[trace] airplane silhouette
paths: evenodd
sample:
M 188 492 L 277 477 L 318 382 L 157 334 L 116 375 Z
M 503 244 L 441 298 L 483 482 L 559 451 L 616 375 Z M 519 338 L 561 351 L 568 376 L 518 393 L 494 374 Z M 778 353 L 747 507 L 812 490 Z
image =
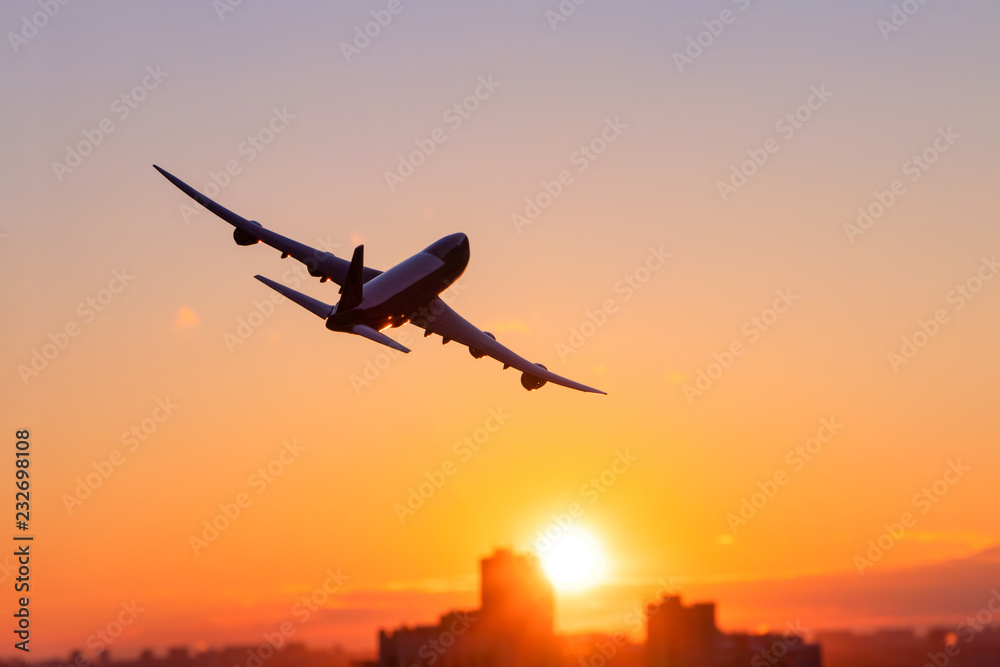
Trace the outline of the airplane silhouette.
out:
M 489 356 L 503 363 L 505 369 L 512 367 L 522 372 L 521 385 L 529 391 L 539 389 L 548 382 L 581 391 L 602 394 L 607 393 L 549 372 L 542 364 L 531 363 L 497 342 L 493 334 L 482 331 L 463 318 L 445 303 L 438 295 L 462 275 L 469 262 L 470 248 L 468 237 L 462 232 L 443 237 L 423 250 L 384 272 L 363 266 L 364 246 L 359 244 L 349 261 L 282 236 L 236 214 L 203 195 L 157 165 L 153 165 L 161 174 L 182 191 L 210 211 L 235 227 L 233 238 L 238 245 L 247 246 L 262 242 L 282 252 L 282 259 L 290 256 L 305 264 L 310 274 L 324 282 L 331 280 L 340 286 L 341 298 L 337 304 L 330 305 L 259 275 L 254 278 L 323 319 L 330 330 L 355 334 L 405 353 L 411 350 L 381 332 L 386 328 L 411 323 L 425 330 L 425 337 L 435 333 L 443 337 L 443 344 L 453 340 L 468 347 L 474 359 Z

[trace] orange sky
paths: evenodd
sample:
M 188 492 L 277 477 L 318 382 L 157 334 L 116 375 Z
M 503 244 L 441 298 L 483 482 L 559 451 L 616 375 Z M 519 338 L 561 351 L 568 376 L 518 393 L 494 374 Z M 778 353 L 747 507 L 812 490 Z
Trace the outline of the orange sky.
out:
M 143 609 L 110 650 L 255 641 L 338 572 L 343 584 L 299 629 L 308 642 L 372 649 L 377 627 L 431 621 L 449 608 L 476 606 L 478 560 L 502 544 L 524 549 L 574 503 L 608 558 L 605 580 L 587 593 L 559 596 L 557 625 L 566 631 L 621 628 L 632 610 L 673 580 L 690 599 L 715 599 L 725 628 L 858 626 L 950 622 L 984 606 L 997 579 L 995 492 L 1000 281 L 994 281 L 1000 237 L 990 213 L 997 173 L 996 8 L 977 3 L 927 4 L 897 31 L 886 31 L 890 1 L 783 8 L 742 1 L 679 9 L 641 2 L 585 3 L 564 23 L 545 15 L 559 3 L 512 2 L 491 8 L 409 1 L 368 45 L 347 57 L 340 45 L 380 7 L 244 4 L 220 16 L 206 3 L 67 5 L 0 62 L 8 100 L 0 174 L 7 195 L 0 225 L 4 425 L 32 431 L 33 627 L 37 656 L 68 655 L 133 602 Z M 281 233 L 345 256 L 364 242 L 367 264 L 385 269 L 450 232 L 469 234 L 473 260 L 452 293 L 451 306 L 517 352 L 610 395 L 592 397 L 553 386 L 528 394 L 515 373 L 410 327 L 391 334 L 414 350 L 403 358 L 360 338 L 337 335 L 251 278 L 258 273 L 292 285 L 302 272 L 268 247 L 237 248 L 227 224 L 198 209 L 152 169 L 155 162 L 223 203 Z M 403 521 L 396 506 L 450 461 L 454 473 Z M 726 9 L 732 21 L 688 64 L 675 58 Z M 2 6 L 0 24 L 17 33 L 39 6 L 20 1 Z M 203 526 L 240 496 L 244 507 L 214 539 Z M 435 150 L 399 183 L 400 161 L 430 139 Z M 302 279 L 301 290 L 334 303 L 336 286 Z M 867 554 L 886 530 L 884 556 Z M 84 143 L 79 164 L 67 152 Z

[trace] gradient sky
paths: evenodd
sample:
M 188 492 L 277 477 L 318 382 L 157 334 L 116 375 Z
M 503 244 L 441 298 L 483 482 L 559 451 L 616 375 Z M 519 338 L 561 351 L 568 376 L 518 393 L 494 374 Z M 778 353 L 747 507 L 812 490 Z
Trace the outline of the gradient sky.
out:
M 245 2 L 222 15 L 211 2 L 69 2 L 35 32 L 25 27 L 40 5 L 17 0 L 0 7 L 4 32 L 0 244 L 3 423 L 9 448 L 16 428 L 32 429 L 35 652 L 63 656 L 109 624 L 133 599 L 144 610 L 110 648 L 121 655 L 149 646 L 258 642 L 334 571 L 350 578 L 296 634 L 311 643 L 373 649 L 377 627 L 431 621 L 449 608 L 476 606 L 478 560 L 501 544 L 524 549 L 574 501 L 586 508 L 577 522 L 601 542 L 609 567 L 601 586 L 559 598 L 557 626 L 566 631 L 622 629 L 627 614 L 671 581 L 690 599 L 717 599 L 724 629 L 778 627 L 797 619 L 810 628 L 952 622 L 983 607 L 1000 579 L 996 509 L 1000 288 L 989 262 L 1000 249 L 995 213 L 1000 5 L 985 0 L 926 3 L 897 31 L 885 32 L 893 2 L 585 2 L 565 22 L 551 23 L 558 2 L 473 3 L 402 0 L 391 22 L 348 62 L 340 45 L 389 3 Z M 329 333 L 305 310 L 282 302 L 238 345 L 238 325 L 272 295 L 254 273 L 288 282 L 295 265 L 264 246 L 237 248 L 229 226 L 202 210 L 183 216 L 188 200 L 151 168 L 155 162 L 201 190 L 232 161 L 238 170 L 215 199 L 285 235 L 347 255 L 363 241 L 368 265 L 385 269 L 452 231 L 469 234 L 473 257 L 451 305 L 519 353 L 610 394 L 589 396 L 552 386 L 529 395 L 513 373 L 409 327 L 391 333 L 415 351 L 397 360 L 367 340 Z M 404 524 L 393 507 L 449 459 L 457 472 Z M 189 539 L 241 492 L 253 502 L 197 556 Z M 394 191 L 384 176 L 437 128 L 448 138 Z M 907 511 L 916 523 L 861 575 L 854 559 Z M 735 535 L 728 516 L 779 471 L 789 477 Z M 573 181 L 528 227 L 511 222 L 564 169 Z M 64 498 L 118 449 L 120 466 L 71 512 Z M 885 214 L 860 235 L 845 229 L 898 179 L 902 187 Z M 463 461 L 453 445 L 486 424 L 491 410 L 508 415 L 477 453 Z M 767 145 L 768 160 L 724 201 L 717 184 Z M 444 113 L 476 91 L 481 77 L 500 84 L 457 128 Z M 824 419 L 843 426 L 798 470 L 787 456 L 819 431 Z M 168 399 L 177 407 L 133 450 L 121 437 Z M 730 24 L 681 69 L 675 56 L 726 10 Z M 36 376 L 20 370 L 69 324 L 80 329 Z M 251 475 L 279 455 L 286 440 L 305 448 L 263 489 Z M 913 499 L 957 461 L 969 469 L 930 504 Z M 620 133 L 582 172 L 578 152 L 611 121 Z M 625 451 L 637 460 L 602 493 L 585 486 Z M 891 359 L 937 312 L 943 321 L 906 364 Z M 832 94 L 791 132 L 777 122 L 809 101 L 815 89 Z M 915 180 L 911 161 L 951 129 L 946 151 Z M 53 165 L 89 135 L 101 142 L 68 173 Z M 671 257 L 636 290 L 622 286 L 660 249 Z M 571 333 L 610 300 L 613 312 L 580 343 Z M 99 312 L 88 307 L 119 271 L 129 280 Z M 781 292 L 795 299 L 765 330 L 755 324 Z M 281 129 L 261 151 L 243 144 L 272 123 Z M 312 280 L 301 289 L 334 303 L 337 287 Z M 724 371 L 710 366 L 736 341 L 744 346 Z M 717 375 L 701 396 L 689 393 L 701 372 Z M 146 80 L 134 109 L 116 101 Z M 955 296 L 969 280 L 974 299 Z

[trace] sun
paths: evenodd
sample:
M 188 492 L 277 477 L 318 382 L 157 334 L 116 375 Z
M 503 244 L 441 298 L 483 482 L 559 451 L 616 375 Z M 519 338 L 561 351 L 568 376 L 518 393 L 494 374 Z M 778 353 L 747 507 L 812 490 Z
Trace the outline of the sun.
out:
M 550 542 L 544 550 L 540 551 L 544 571 L 557 589 L 567 591 L 588 587 L 600 580 L 604 567 L 603 556 L 597 542 L 586 532 L 579 530 L 565 532 Z

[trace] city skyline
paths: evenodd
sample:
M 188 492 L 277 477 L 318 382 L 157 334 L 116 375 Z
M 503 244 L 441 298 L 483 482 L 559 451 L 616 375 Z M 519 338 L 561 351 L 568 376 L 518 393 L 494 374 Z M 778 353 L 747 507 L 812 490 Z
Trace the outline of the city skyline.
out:
M 919 634 L 903 628 L 888 628 L 872 633 L 809 629 L 798 619 L 781 627 L 753 632 L 725 631 L 717 626 L 715 601 L 685 603 L 679 593 L 666 585 L 627 616 L 624 624 L 644 635 L 637 640 L 634 632 L 558 634 L 555 629 L 555 583 L 547 578 L 538 554 L 499 548 L 480 560 L 479 608 L 441 611 L 435 624 L 379 628 L 376 656 L 364 651 L 349 653 L 336 644 L 332 649 L 309 647 L 298 639 L 299 624 L 288 620 L 261 634 L 253 644 L 200 647 L 194 655 L 187 647 L 170 646 L 158 652 L 147 648 L 137 655 L 123 660 L 106 648 L 96 655 L 74 651 L 67 661 L 34 661 L 35 666 L 109 667 L 116 664 L 144 667 L 183 667 L 189 664 L 205 667 L 233 664 L 250 667 L 298 665 L 322 667 L 404 667 L 438 664 L 444 667 L 486 665 L 617 667 L 708 667 L 741 664 L 787 667 L 840 667 L 876 659 L 887 665 L 905 665 L 926 659 L 936 665 L 1000 658 L 1000 591 L 994 590 L 990 603 L 955 626 L 935 626 Z M 330 572 L 322 590 L 336 594 L 344 576 Z
M 716 603 L 703 595 L 685 596 L 689 587 L 672 580 L 661 580 L 643 597 L 634 599 L 615 627 L 560 628 L 558 611 L 560 596 L 582 599 L 599 597 L 598 583 L 560 593 L 556 583 L 543 571 L 541 555 L 533 551 L 515 551 L 508 547 L 499 547 L 480 560 L 479 581 L 491 581 L 488 566 L 496 572 L 493 585 L 481 584 L 473 593 L 480 609 L 472 609 L 466 598 L 456 598 L 465 604 L 449 604 L 425 617 L 393 618 L 394 610 L 389 610 L 382 621 L 370 626 L 371 642 L 331 641 L 330 635 L 310 633 L 318 625 L 343 623 L 353 612 L 346 609 L 334 619 L 323 620 L 324 611 L 344 609 L 336 604 L 350 578 L 339 570 L 328 569 L 321 584 L 306 595 L 299 596 L 286 615 L 258 628 L 255 635 L 242 636 L 239 640 L 195 644 L 195 651 L 219 652 L 243 644 L 241 651 L 261 657 L 261 649 L 297 646 L 319 651 L 331 646 L 338 652 L 346 648 L 356 660 L 385 651 L 394 634 L 412 636 L 414 653 L 446 630 L 449 623 L 458 622 L 464 630 L 476 624 L 482 609 L 501 606 L 508 590 L 516 590 L 520 581 L 535 581 L 543 597 L 541 607 L 548 619 L 540 626 L 561 642 L 560 652 L 579 651 L 580 641 L 592 647 L 609 638 L 618 649 L 644 647 L 648 639 L 648 622 L 672 618 L 685 633 L 699 627 L 756 642 L 754 653 L 775 642 L 788 644 L 780 637 L 790 634 L 812 642 L 825 637 L 844 655 L 892 650 L 892 642 L 904 641 L 909 652 L 942 646 L 949 635 L 960 639 L 959 645 L 976 642 L 976 651 L 995 651 L 1000 656 L 1000 590 L 993 588 L 988 598 L 969 613 L 953 615 L 950 622 L 928 620 L 911 625 L 879 624 L 851 628 L 847 625 L 819 625 L 792 613 L 784 622 L 771 625 L 750 618 L 735 626 L 717 625 Z M 128 630 L 147 610 L 132 603 L 123 603 L 117 618 L 87 637 L 83 645 L 73 648 L 69 661 L 64 656 L 43 654 L 33 661 L 55 661 L 66 667 L 89 667 L 106 663 L 109 655 L 131 661 L 176 650 L 178 642 L 165 639 L 154 647 L 129 645 L 117 640 L 128 635 Z M 976 582 L 990 576 L 963 563 L 957 566 Z M 901 591 L 876 584 L 877 594 L 899 596 Z M 527 563 L 524 574 L 515 574 L 509 563 Z M 670 606 L 673 610 L 664 615 L 651 609 Z M 952 587 L 957 580 L 944 578 L 938 584 Z M 690 610 L 691 621 L 683 620 L 684 609 Z M 914 598 L 924 597 L 923 591 L 910 591 Z M 768 602 L 758 598 L 758 606 L 766 609 Z M 685 597 L 695 600 L 688 606 L 680 601 Z M 760 590 L 750 590 L 748 595 L 759 596 Z M 434 600 L 457 599 L 437 595 Z M 723 599 L 722 611 L 728 606 Z

